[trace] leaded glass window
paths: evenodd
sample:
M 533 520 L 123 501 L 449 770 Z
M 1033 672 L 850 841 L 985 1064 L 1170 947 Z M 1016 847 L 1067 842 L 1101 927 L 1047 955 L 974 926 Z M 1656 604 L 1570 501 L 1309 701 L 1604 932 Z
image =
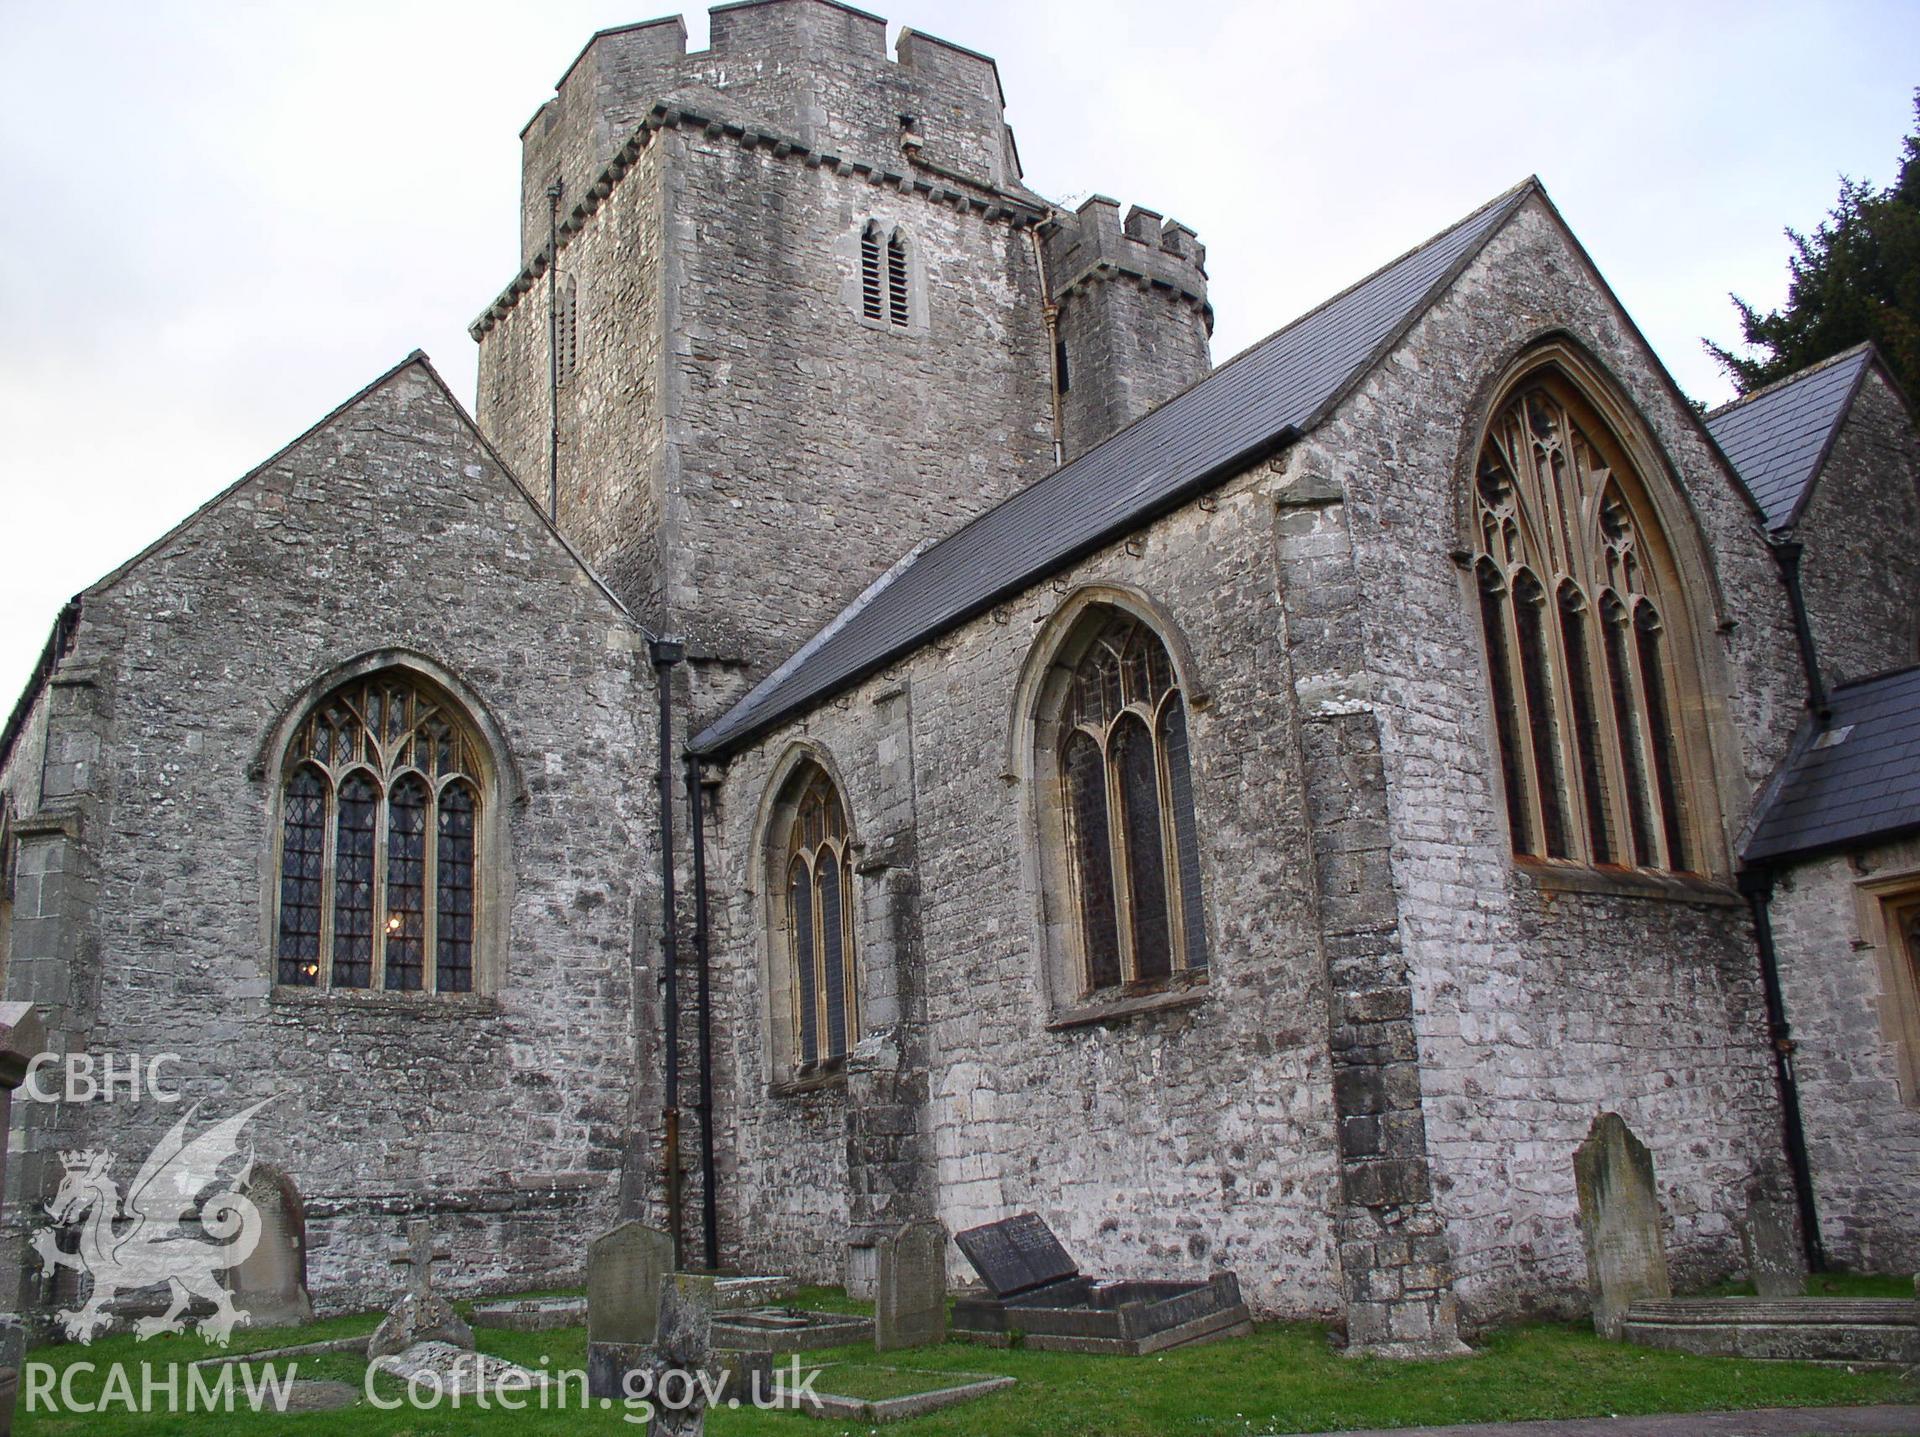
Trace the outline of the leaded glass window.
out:
M 297 728 L 283 766 L 275 953 L 276 981 L 289 986 L 405 992 L 468 992 L 473 988 L 483 756 L 471 727 L 444 693 L 410 674 L 389 670 L 344 684 L 321 700 Z
M 798 795 L 784 841 L 786 927 L 793 1010 L 793 1054 L 801 1072 L 839 1064 L 858 1037 L 858 1004 L 849 865 L 849 838 L 844 806 L 829 776 L 816 765 L 809 764 L 793 782 Z
M 1482 444 L 1475 473 L 1475 575 L 1512 844 L 1517 854 L 1589 865 L 1684 870 L 1698 867 L 1687 804 L 1689 785 L 1674 712 L 1674 694 L 1692 689 L 1666 620 L 1679 610 L 1655 556 L 1665 545 L 1641 479 L 1599 417 L 1555 377 L 1533 379 L 1499 411 Z
M 1208 956 L 1185 705 L 1166 647 L 1155 633 L 1131 615 L 1101 608 L 1091 621 L 1097 630 L 1073 666 L 1060 717 L 1057 756 L 1069 880 L 1085 991 L 1158 987 L 1177 974 L 1203 972 Z

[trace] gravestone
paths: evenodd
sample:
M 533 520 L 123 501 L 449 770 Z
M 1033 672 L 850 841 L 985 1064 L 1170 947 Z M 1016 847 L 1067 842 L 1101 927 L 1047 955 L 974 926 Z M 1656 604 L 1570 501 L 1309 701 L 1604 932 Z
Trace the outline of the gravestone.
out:
M 1077 1277 L 1079 1269 L 1038 1214 L 1029 1212 L 959 1233 L 955 1240 L 994 1296 L 1004 1298 Z
M 941 1344 L 945 1340 L 947 1319 L 945 1272 L 947 1232 L 938 1220 L 908 1223 L 883 1239 L 878 1246 L 875 1346 L 880 1351 Z
M 640 1365 L 656 1334 L 662 1283 L 673 1269 L 673 1243 L 670 1235 L 635 1219 L 619 1224 L 593 1241 L 589 1248 L 587 1271 L 588 1382 L 591 1397 L 621 1398 L 624 1373 Z
M 1758 1189 L 1750 1189 L 1742 1239 L 1749 1276 L 1759 1297 L 1773 1299 L 1805 1296 L 1807 1269 L 1805 1252 L 1800 1239 L 1796 1207 L 1791 1201 L 1768 1195 Z
M 1667 1299 L 1672 1294 L 1665 1260 L 1653 1163 L 1650 1150 L 1635 1137 L 1619 1115 L 1609 1112 L 1598 1115 L 1574 1157 L 1580 1226 L 1588 1265 L 1588 1279 L 1595 1329 L 1602 1337 L 1618 1341 L 1622 1317 L 1634 1301 Z
M 432 1290 L 432 1264 L 435 1258 L 449 1256 L 448 1249 L 433 1242 L 430 1222 L 421 1218 L 409 1222 L 407 1243 L 390 1246 L 390 1262 L 409 1268 L 409 1289 L 393 1303 L 368 1343 L 367 1356 L 371 1359 L 400 1353 L 420 1342 L 441 1342 L 470 1351 L 475 1347 L 472 1331 L 447 1302 Z
M 304 1212 L 300 1194 L 289 1176 L 268 1164 L 255 1164 L 242 1193 L 254 1205 L 261 1220 L 260 1238 L 247 1258 L 227 1272 L 225 1279 L 237 1308 L 247 1313 L 251 1327 L 294 1326 L 313 1321 L 313 1307 L 307 1287 Z
M 648 1428 L 649 1437 L 701 1437 L 704 1431 L 706 1385 L 701 1378 L 711 1356 L 715 1287 L 713 1278 L 676 1272 L 666 1277 L 659 1287 L 655 1336 L 646 1361 L 653 1377 L 653 1415 Z

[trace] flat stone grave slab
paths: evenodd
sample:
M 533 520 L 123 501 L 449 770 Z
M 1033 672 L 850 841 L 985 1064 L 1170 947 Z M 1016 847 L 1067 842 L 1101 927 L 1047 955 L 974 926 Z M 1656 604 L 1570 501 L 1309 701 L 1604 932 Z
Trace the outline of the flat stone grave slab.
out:
M 1234 1273 L 1218 1273 L 1205 1280 L 1142 1280 L 1096 1281 L 1083 1276 L 1036 1214 L 1027 1213 L 994 1225 L 962 1232 L 954 1238 L 989 1288 L 988 1295 L 965 1295 L 955 1300 L 952 1316 L 953 1336 L 997 1346 L 1010 1345 L 1017 1333 L 1025 1345 L 1040 1350 L 1141 1356 L 1196 1342 L 1250 1333 L 1253 1328 Z
M 831 1363 L 799 1370 L 797 1375 L 803 1384 L 810 1373 L 819 1375 L 803 1396 L 792 1392 L 790 1380 L 795 1374 L 776 1369 L 782 1405 L 812 1416 L 842 1421 L 877 1424 L 899 1421 L 975 1400 L 1016 1385 L 1016 1378 L 1002 1375 L 897 1368 L 868 1364 Z
M 715 1316 L 711 1327 L 713 1347 L 750 1352 L 791 1353 L 873 1341 L 874 1319 L 852 1314 L 822 1312 L 788 1307 L 762 1307 Z
M 1920 1299 L 1776 1298 L 1673 1299 L 1637 1302 L 1624 1313 L 1620 1334 L 1627 1343 L 1696 1355 L 1910 1367 L 1920 1365 Z
M 495 1301 L 476 1303 L 471 1310 L 471 1324 L 476 1327 L 532 1332 L 586 1325 L 589 1305 L 584 1296 L 574 1297 L 553 1297 Z
M 792 1278 L 782 1275 L 742 1275 L 717 1278 L 715 1284 L 715 1305 L 718 1310 L 735 1310 L 779 1304 L 793 1293 L 799 1284 Z
M 369 1365 L 400 1380 L 441 1392 L 447 1397 L 470 1397 L 483 1391 L 491 1401 L 501 1394 L 537 1393 L 549 1382 L 549 1374 L 528 1369 L 512 1362 L 441 1341 L 425 1341 L 411 1346 L 400 1353 L 376 1358 Z

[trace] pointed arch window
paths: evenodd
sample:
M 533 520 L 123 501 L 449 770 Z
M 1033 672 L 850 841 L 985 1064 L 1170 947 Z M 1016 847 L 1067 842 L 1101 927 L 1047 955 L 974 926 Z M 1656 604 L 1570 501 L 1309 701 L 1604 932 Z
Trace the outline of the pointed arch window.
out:
M 838 1067 L 858 1037 L 859 1026 L 848 824 L 840 794 L 823 768 L 810 763 L 791 781 L 792 801 L 777 859 L 784 916 L 791 1008 L 791 1053 L 794 1066 L 802 1073 Z
M 1512 844 L 1518 855 L 1597 866 L 1691 872 L 1706 866 L 1690 799 L 1704 758 L 1686 750 L 1676 699 L 1697 690 L 1697 677 L 1672 633 L 1684 613 L 1666 543 L 1640 477 L 1605 422 L 1557 374 L 1535 375 L 1497 411 L 1478 453 L 1474 484 L 1474 571 Z
M 1089 621 L 1094 629 L 1062 688 L 1055 749 L 1068 882 L 1083 995 L 1120 988 L 1152 989 L 1180 974 L 1204 973 L 1208 959 L 1185 705 L 1165 643 L 1140 620 L 1113 608 L 1099 608 Z
M 487 790 L 485 753 L 469 722 L 445 693 L 408 672 L 387 670 L 346 683 L 325 696 L 296 728 L 282 767 L 275 925 L 275 966 L 277 983 L 294 987 L 439 993 L 474 991 L 481 804 Z
M 908 237 L 898 226 L 889 232 L 876 220 L 869 220 L 863 228 L 860 239 L 860 291 L 861 313 L 868 321 L 899 328 L 911 326 L 911 273 Z

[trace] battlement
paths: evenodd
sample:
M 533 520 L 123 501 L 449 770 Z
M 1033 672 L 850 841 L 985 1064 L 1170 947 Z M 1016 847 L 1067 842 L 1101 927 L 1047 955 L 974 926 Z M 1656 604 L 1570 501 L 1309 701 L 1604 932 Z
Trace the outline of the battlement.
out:
M 996 64 L 991 58 L 928 35 L 905 29 L 888 57 L 885 19 L 833 0 L 739 0 L 711 9 L 709 48 L 688 52 L 686 23 L 679 15 L 603 30 L 591 38 L 523 131 L 523 262 L 544 245 L 551 186 L 557 181 L 575 199 L 657 104 L 683 103 L 751 127 L 790 134 L 808 146 L 879 164 L 904 164 L 993 189 L 1018 186 L 1020 172 Z
M 1050 298 L 1057 304 L 1078 287 L 1099 276 L 1121 275 L 1175 292 L 1204 309 L 1210 322 L 1204 249 L 1192 228 L 1135 204 L 1122 219 L 1120 202 L 1098 193 L 1085 200 L 1072 215 L 1057 213 L 1044 229 Z

